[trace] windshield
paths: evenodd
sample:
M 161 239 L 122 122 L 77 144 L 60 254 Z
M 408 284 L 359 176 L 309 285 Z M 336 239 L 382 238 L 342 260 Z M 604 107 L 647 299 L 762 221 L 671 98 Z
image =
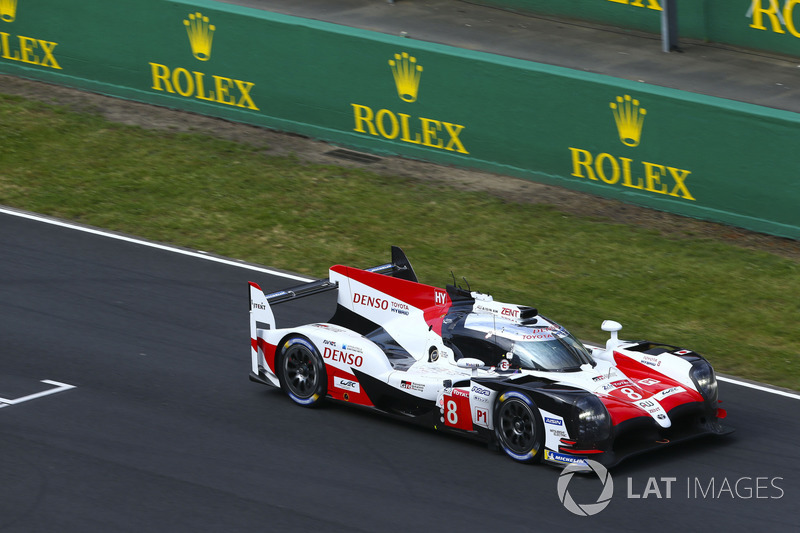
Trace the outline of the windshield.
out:
M 469 352 L 467 341 L 488 343 L 496 347 L 501 353 L 500 357 L 511 358 L 509 362 L 512 367 L 530 370 L 549 371 L 575 371 L 585 364 L 596 365 L 587 348 L 564 328 L 540 315 L 535 325 L 520 324 L 503 318 L 481 313 L 471 313 L 464 319 L 463 326 L 466 334 L 459 335 L 456 344 L 462 344 L 461 351 Z M 473 347 L 472 352 L 476 358 L 486 358 L 486 349 L 481 347 Z
M 511 351 L 514 357 L 513 363 L 524 369 L 551 371 L 561 371 L 576 370 L 583 364 L 594 364 L 591 355 L 581 342 L 562 329 L 566 335 L 553 335 L 550 340 L 524 341 L 518 341 L 513 344 Z

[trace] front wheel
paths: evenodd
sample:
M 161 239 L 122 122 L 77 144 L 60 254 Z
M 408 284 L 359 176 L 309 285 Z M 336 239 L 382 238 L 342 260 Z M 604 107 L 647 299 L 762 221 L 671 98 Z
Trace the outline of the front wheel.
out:
M 515 460 L 528 463 L 537 462 L 541 459 L 541 453 L 544 433 L 543 424 L 537 408 L 533 401 L 525 394 L 515 391 L 508 391 L 499 396 L 495 410 L 495 436 L 500 447 L 508 456 Z
M 289 397 L 297 404 L 308 407 L 315 407 L 324 400 L 327 389 L 327 376 L 323 359 L 313 344 L 303 337 L 296 336 L 290 338 L 284 343 L 278 369 L 278 376 L 283 389 Z

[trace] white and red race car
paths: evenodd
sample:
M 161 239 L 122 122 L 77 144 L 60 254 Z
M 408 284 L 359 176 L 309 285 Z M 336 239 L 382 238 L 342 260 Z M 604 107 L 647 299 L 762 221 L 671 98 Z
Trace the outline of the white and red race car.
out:
M 328 399 L 354 404 L 441 430 L 453 431 L 481 439 L 518 461 L 585 465 L 588 458 L 610 467 L 628 456 L 703 435 L 730 433 L 719 421 L 726 413 L 718 405 L 717 381 L 711 365 L 694 351 L 646 341 L 627 342 L 618 339 L 619 323 L 605 320 L 601 329 L 611 333 L 605 347 L 588 348 L 563 328 L 531 307 L 495 302 L 491 296 L 449 285 L 444 289 L 420 284 L 403 251 L 392 246 L 392 262 L 365 270 L 341 265 L 330 267 L 329 278 L 265 295 L 256 283 L 250 282 L 251 381 L 281 387 L 293 402 L 311 408 Z M 276 328 L 272 305 L 333 289 L 339 292 L 336 310 L 328 321 L 284 329 Z

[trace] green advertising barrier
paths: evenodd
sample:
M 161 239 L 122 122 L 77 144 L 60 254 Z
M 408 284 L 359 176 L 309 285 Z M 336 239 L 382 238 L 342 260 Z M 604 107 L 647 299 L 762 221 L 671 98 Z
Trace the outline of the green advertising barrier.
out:
M 680 37 L 721 43 L 800 57 L 800 0 L 676 0 L 679 32 Z M 571 0 L 567 2 L 559 0 L 479 0 L 475 3 L 521 12 L 574 19 L 661 34 L 661 24 L 662 0 Z
M 800 180 L 795 179 L 794 149 L 800 138 L 796 114 L 607 77 L 203 0 L 119 0 L 110 7 L 99 1 L 84 1 L 77 7 L 55 0 L 19 0 L 13 19 L 0 18 L 0 71 L 305 135 L 375 153 L 398 154 L 419 159 L 504 173 L 620 199 L 636 204 L 800 239 Z

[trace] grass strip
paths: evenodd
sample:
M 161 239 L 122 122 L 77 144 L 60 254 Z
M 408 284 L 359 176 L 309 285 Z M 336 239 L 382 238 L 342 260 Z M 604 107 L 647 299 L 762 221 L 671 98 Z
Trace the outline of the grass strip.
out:
M 506 202 L 484 193 L 465 192 L 408 178 L 387 177 L 359 170 L 304 164 L 291 157 L 269 157 L 259 148 L 199 134 L 172 134 L 116 124 L 91 114 L 81 114 L 15 97 L 0 96 L 0 203 L 105 228 L 320 277 L 335 263 L 366 267 L 387 260 L 390 244 L 403 246 L 423 282 L 439 286 L 451 281 L 450 272 L 467 278 L 473 290 L 492 293 L 498 300 L 535 306 L 585 339 L 604 340 L 599 324 L 606 318 L 624 323 L 623 338 L 644 338 L 689 347 L 707 355 L 718 371 L 800 390 L 800 361 L 798 331 L 800 320 L 800 264 L 796 261 L 703 238 L 663 236 L 654 231 L 564 214 L 553 207 Z

